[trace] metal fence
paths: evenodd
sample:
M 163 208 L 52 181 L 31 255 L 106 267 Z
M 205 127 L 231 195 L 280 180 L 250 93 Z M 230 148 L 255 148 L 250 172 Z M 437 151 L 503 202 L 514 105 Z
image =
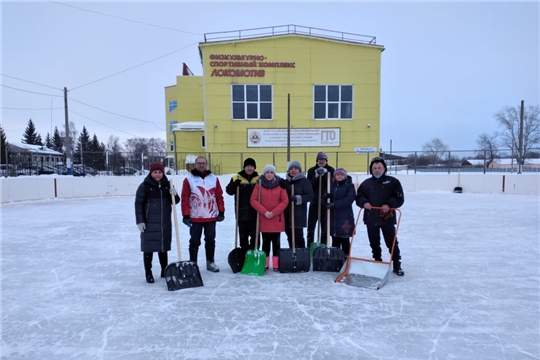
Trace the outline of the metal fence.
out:
M 207 153 L 203 152 L 151 153 L 110 152 L 96 153 L 89 152 L 74 157 L 71 173 L 75 176 L 114 176 L 143 175 L 147 173 L 151 163 L 160 162 L 164 164 L 167 174 L 185 174 L 194 168 L 194 163 L 197 156 L 204 156 L 208 159 L 210 171 L 218 175 L 235 173 L 242 169 L 243 161 L 249 157 L 256 159 L 259 170 L 266 164 L 274 164 L 279 172 L 285 172 L 288 161 L 298 160 L 305 171 L 315 165 L 318 151 L 308 152 L 291 152 L 275 152 L 253 151 L 249 153 L 229 152 L 221 152 Z M 344 167 L 349 172 L 364 173 L 368 174 L 370 161 L 377 156 L 383 157 L 386 161 L 389 173 L 405 173 L 412 174 L 430 172 L 446 173 L 467 172 L 496 173 L 517 173 L 518 164 L 510 149 L 498 149 L 492 157 L 487 151 L 467 150 L 437 152 L 415 151 L 397 151 L 390 153 L 371 153 L 335 152 L 318 149 L 325 151 L 329 159 L 329 164 L 334 167 Z M 67 170 L 64 162 L 53 162 L 43 155 L 25 152 L 4 155 L 0 171 L 0 176 L 39 175 L 46 174 L 66 174 Z M 522 165 L 522 172 L 540 172 L 540 148 L 529 152 Z

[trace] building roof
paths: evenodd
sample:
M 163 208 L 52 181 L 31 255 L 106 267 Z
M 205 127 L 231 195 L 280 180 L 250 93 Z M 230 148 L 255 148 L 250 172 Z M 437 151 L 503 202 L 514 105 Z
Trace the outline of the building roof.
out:
M 51 155 L 60 156 L 64 156 L 64 154 L 60 152 L 47 148 L 46 146 L 38 145 L 27 144 L 18 142 L 9 142 L 10 147 L 12 151 L 15 150 L 20 151 L 31 152 L 35 153 Z
M 354 43 L 379 47 L 384 50 L 383 45 L 376 45 L 376 37 L 372 36 L 350 33 L 336 31 L 290 24 L 277 26 L 228 31 L 207 33 L 204 34 L 204 43 L 211 43 L 242 40 L 248 40 L 288 35 L 297 35 L 323 39 L 326 39 L 350 43 Z

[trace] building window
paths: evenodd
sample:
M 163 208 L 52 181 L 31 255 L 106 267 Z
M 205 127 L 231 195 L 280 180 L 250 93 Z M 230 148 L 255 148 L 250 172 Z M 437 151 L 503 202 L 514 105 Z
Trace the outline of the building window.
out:
M 201 137 L 201 147 L 204 148 L 205 148 L 205 137 L 203 134 Z
M 168 112 L 170 113 L 176 109 L 177 107 L 177 101 L 169 101 L 168 104 Z
M 353 99 L 353 85 L 314 85 L 314 119 L 352 119 Z
M 171 141 L 170 144 L 170 151 L 174 151 L 174 141 Z
M 232 85 L 232 120 L 272 120 L 272 85 Z

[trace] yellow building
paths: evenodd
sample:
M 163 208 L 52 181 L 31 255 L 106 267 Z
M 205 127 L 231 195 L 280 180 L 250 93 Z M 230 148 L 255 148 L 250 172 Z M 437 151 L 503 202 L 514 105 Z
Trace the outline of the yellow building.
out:
M 331 166 L 345 168 L 349 171 L 365 171 L 370 157 L 378 155 L 380 136 L 380 104 L 381 54 L 385 47 L 376 44 L 375 37 L 290 25 L 275 27 L 205 34 L 205 40 L 198 45 L 203 69 L 203 76 L 177 76 L 176 85 L 165 87 L 167 140 L 170 145 L 169 155 L 176 157 L 177 169 L 191 168 L 195 156 L 203 155 L 208 158 L 211 170 L 217 174 L 230 174 L 241 170 L 244 158 L 253 157 L 262 171 L 264 164 L 273 163 L 280 173 L 285 172 L 288 160 L 301 162 L 304 171 L 315 164 L 316 153 L 326 151 Z

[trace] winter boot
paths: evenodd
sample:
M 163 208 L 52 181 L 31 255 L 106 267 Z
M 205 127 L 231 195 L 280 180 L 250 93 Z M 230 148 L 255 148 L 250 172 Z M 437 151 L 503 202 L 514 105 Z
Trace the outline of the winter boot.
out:
M 214 261 L 207 261 L 207 270 L 211 271 L 212 272 L 219 272 L 219 268 L 215 263 Z
M 165 268 L 167 267 L 168 263 L 168 256 L 167 252 L 158 252 L 158 255 L 161 267 L 161 278 L 164 278 L 165 276 Z
M 266 264 L 264 270 L 267 270 L 269 267 L 269 259 L 270 261 L 269 257 L 266 257 Z
M 198 248 L 191 248 L 190 246 L 189 251 L 190 257 L 190 261 L 195 263 L 196 264 L 197 264 L 198 254 Z
M 272 259 L 273 270 L 275 271 L 279 271 L 279 257 L 277 256 L 273 256 Z
M 151 271 L 146 271 L 146 279 L 147 283 L 154 283 L 154 280 L 153 275 Z
M 393 264 L 393 271 L 396 275 L 400 276 L 404 276 L 404 272 L 401 268 L 401 264 L 400 261 L 394 261 Z

